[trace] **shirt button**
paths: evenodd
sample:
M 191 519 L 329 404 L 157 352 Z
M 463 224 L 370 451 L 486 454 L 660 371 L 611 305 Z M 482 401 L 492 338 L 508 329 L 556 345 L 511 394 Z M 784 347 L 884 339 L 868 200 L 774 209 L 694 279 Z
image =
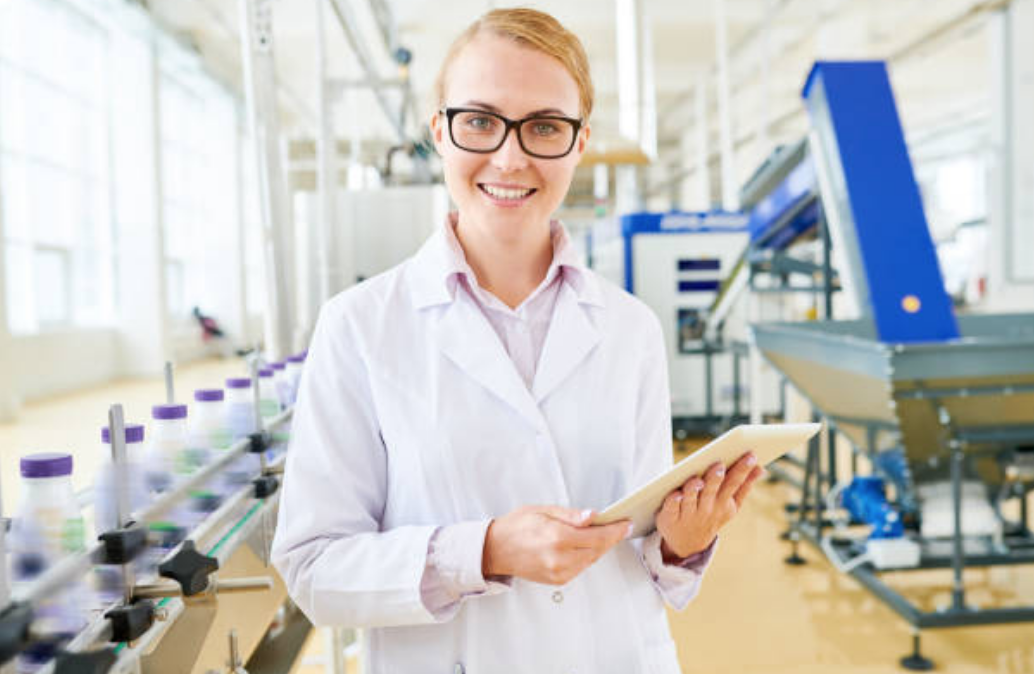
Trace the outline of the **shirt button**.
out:
M 563 602 L 564 598 L 563 593 L 558 590 L 553 592 L 552 598 L 555 603 L 559 603 Z

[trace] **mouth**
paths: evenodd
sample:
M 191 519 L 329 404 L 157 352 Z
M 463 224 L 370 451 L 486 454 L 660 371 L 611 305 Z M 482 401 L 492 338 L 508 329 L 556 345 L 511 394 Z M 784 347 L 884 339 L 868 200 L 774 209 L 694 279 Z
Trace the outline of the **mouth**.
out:
M 495 203 L 506 206 L 514 206 L 519 205 L 527 201 L 531 196 L 537 192 L 537 188 L 505 187 L 483 183 L 478 183 L 477 185 L 481 192 L 487 196 Z

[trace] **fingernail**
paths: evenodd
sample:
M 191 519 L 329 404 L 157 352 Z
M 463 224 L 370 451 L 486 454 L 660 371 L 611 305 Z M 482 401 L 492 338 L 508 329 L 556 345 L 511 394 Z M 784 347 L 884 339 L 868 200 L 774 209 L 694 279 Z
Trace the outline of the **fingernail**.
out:
M 680 494 L 676 494 L 674 497 L 674 501 L 677 503 L 681 502 L 683 500 L 683 496 Z
M 748 457 L 747 461 L 747 465 L 748 467 L 752 467 L 757 464 L 757 457 L 753 454 Z
M 628 539 L 632 535 L 634 527 L 634 523 L 630 522 L 627 527 L 626 532 L 624 538 Z
M 587 521 L 591 517 L 592 513 L 592 509 L 586 509 L 580 512 L 580 521 Z
M 719 468 L 715 473 L 717 477 L 722 477 L 725 475 L 725 471 L 724 466 L 723 468 Z
M 693 487 L 695 491 L 699 491 L 703 489 L 703 483 L 699 482 L 695 483 L 694 483 Z

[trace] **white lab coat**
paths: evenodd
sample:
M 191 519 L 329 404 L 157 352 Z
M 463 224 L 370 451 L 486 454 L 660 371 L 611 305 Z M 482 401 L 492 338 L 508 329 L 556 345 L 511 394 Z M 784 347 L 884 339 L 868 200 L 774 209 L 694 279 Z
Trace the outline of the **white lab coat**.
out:
M 512 586 L 465 599 L 451 618 L 438 623 L 422 603 L 420 589 L 430 538 L 438 526 L 497 517 L 525 504 L 548 504 L 601 509 L 671 464 L 670 413 L 664 342 L 658 320 L 643 303 L 588 271 L 563 284 L 531 388 L 525 385 L 484 315 L 465 291 L 451 291 L 439 274 L 447 250 L 440 231 L 409 261 L 336 296 L 322 308 L 309 352 L 294 421 L 272 558 L 296 602 L 316 625 L 364 626 L 366 670 L 378 674 L 452 674 L 460 663 L 465 674 L 552 673 L 673 674 L 679 670 L 661 599 L 639 555 L 640 541 L 624 541 L 573 581 L 561 588 L 514 579 Z

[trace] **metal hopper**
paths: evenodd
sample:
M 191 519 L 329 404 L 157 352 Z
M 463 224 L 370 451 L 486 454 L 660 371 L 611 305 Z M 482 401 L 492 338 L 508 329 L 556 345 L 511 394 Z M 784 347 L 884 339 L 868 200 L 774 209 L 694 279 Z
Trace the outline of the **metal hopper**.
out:
M 756 344 L 766 358 L 858 447 L 875 451 L 903 447 L 915 484 L 948 478 L 951 442 L 958 442 L 967 456 L 966 473 L 989 484 L 1002 483 L 1009 462 L 1003 461 L 1002 450 L 1034 443 L 1034 314 L 960 316 L 961 338 L 945 342 L 896 344 L 879 342 L 871 320 L 754 325 Z

